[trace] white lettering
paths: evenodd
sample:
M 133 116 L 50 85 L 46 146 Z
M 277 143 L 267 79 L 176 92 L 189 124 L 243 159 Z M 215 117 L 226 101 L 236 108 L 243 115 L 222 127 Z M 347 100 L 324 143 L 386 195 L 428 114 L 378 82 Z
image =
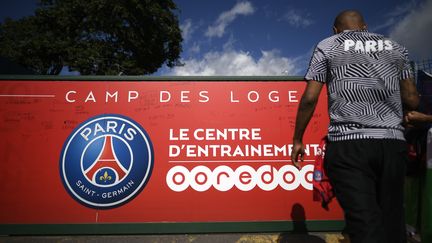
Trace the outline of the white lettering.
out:
M 190 102 L 189 98 L 188 94 L 189 96 L 190 91 L 181 91 L 181 102 L 189 103 Z
M 69 96 L 71 94 L 76 94 L 77 92 L 72 90 L 68 92 L 67 92 L 65 96 L 66 101 L 70 103 L 73 103 L 77 100 L 73 99 L 70 99 Z
M 180 155 L 180 151 L 181 151 L 179 146 L 175 145 L 170 145 L 169 148 L 169 157 L 176 157 Z
M 139 93 L 136 91 L 129 91 L 128 94 L 128 103 L 132 102 L 131 101 L 131 100 L 136 99 L 139 97 Z
M 271 165 L 264 165 L 256 169 L 250 166 L 243 165 L 234 170 L 229 167 L 224 165 L 216 167 L 212 170 L 207 167 L 202 165 L 194 167 L 190 170 L 182 166 L 176 166 L 170 169 L 166 176 L 166 182 L 169 188 L 174 191 L 179 192 L 183 191 L 190 187 L 193 190 L 201 192 L 206 191 L 213 187 L 215 189 L 219 191 L 228 191 L 235 187 L 239 190 L 244 191 L 249 191 L 257 186 L 261 189 L 267 191 L 275 190 L 279 186 L 285 190 L 290 191 L 297 189 L 300 185 L 307 190 L 312 190 L 313 164 L 303 166 L 300 170 L 292 165 L 285 165 L 278 169 Z
M 366 41 L 365 44 L 365 51 L 368 52 L 375 52 L 377 51 L 376 44 L 377 46 L 377 42 L 369 40 L 370 41 Z
M 178 133 L 177 137 L 174 133 L 174 129 L 169 129 L 169 138 L 171 141 L 182 140 L 189 140 L 188 133 L 189 133 L 189 129 L 180 129 L 179 128 Z
M 354 47 L 355 46 L 355 42 L 352 40 L 348 39 L 344 41 L 344 51 L 346 51 L 350 50 L 350 47 Z
M 132 128 L 128 128 L 125 134 L 124 133 L 124 137 L 128 140 L 131 141 L 135 138 L 134 137 L 137 133 L 137 131 L 136 130 Z
M 393 49 L 392 42 L 389 40 L 385 40 L 384 43 L 385 47 L 383 48 L 386 50 L 392 50 Z
M 110 129 L 113 133 L 117 133 L 116 132 L 115 128 L 117 127 L 117 122 L 113 121 L 108 121 L 107 124 L 107 132 L 110 132 Z
M 363 42 L 359 41 L 357 41 L 355 45 L 355 46 L 354 50 L 357 51 L 363 52 L 365 51 L 364 47 Z
M 392 42 L 389 40 L 376 40 L 378 41 L 372 40 L 367 40 L 364 42 L 360 40 L 354 41 L 349 39 L 344 41 L 344 50 L 346 51 L 350 51 L 352 47 L 354 47 L 354 51 L 370 53 L 370 52 L 374 52 L 386 50 L 392 50 L 393 48 Z
M 88 141 L 91 136 L 97 137 L 96 136 L 110 132 L 118 134 L 126 139 L 130 141 L 132 141 L 137 133 L 137 132 L 134 128 L 128 127 L 130 128 L 125 129 L 125 123 L 118 123 L 115 121 L 108 121 L 105 123 L 95 123 L 90 127 L 86 127 L 79 133 L 84 140 Z
M 161 103 L 168 102 L 170 101 L 171 97 L 171 93 L 167 91 L 160 91 L 160 101 Z
M 113 102 L 117 102 L 118 100 L 118 91 L 117 91 L 112 94 L 110 94 L 107 90 L 106 95 L 105 102 L 108 103 L 109 98 L 113 98 L 113 96 L 115 101 Z
M 81 131 L 80 135 L 87 141 L 90 139 L 88 137 L 91 133 L 91 129 L 88 127 L 87 127 Z
M 208 91 L 200 91 L 199 94 L 200 98 L 204 98 L 203 99 L 199 99 L 200 104 L 201 103 L 205 103 L 209 101 Z
M 256 91 L 250 91 L 248 94 L 248 100 L 253 103 L 257 102 L 258 101 L 260 97 L 258 92 Z M 254 95 L 254 99 L 253 97 Z
M 231 103 L 237 103 L 240 101 L 238 99 L 234 99 L 233 95 L 234 97 L 234 95 L 233 91 L 230 91 L 230 99 Z
M 270 93 L 269 91 L 268 98 L 271 102 L 279 102 L 279 99 L 280 101 L 278 94 L 280 93 L 277 91 L 271 91 Z M 275 94 L 277 95 L 272 95 Z
M 289 102 L 294 102 L 292 103 L 296 102 L 299 102 L 298 99 L 297 93 L 299 92 L 296 91 L 289 91 L 288 94 Z
M 87 103 L 88 101 L 92 101 L 96 103 L 96 100 L 92 91 L 90 91 L 87 97 L 84 102 Z

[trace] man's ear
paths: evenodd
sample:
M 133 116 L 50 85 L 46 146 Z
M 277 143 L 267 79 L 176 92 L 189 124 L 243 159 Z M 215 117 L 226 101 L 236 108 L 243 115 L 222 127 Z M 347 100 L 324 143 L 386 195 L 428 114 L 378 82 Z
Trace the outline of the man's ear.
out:
M 338 34 L 339 33 L 337 28 L 338 27 L 334 26 L 333 26 L 332 30 L 333 28 L 333 33 L 336 34 Z

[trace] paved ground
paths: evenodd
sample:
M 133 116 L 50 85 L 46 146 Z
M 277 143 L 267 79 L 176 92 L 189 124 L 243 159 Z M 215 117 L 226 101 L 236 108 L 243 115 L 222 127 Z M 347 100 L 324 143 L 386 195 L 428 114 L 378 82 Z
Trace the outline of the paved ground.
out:
M 115 243 L 119 242 L 136 243 L 250 243 L 248 242 L 255 243 L 348 243 L 350 242 L 339 233 L 325 233 L 321 232 L 319 233 L 299 234 L 285 233 L 277 234 L 273 233 L 253 234 L 198 234 L 172 235 L 142 235 L 108 236 L 104 235 L 100 236 L 0 236 L 0 243 L 65 243 Z M 413 238 L 410 238 L 408 242 L 411 243 L 419 243 L 418 235 Z
M 283 234 L 201 234 L 179 235 L 151 235 L 129 236 L 6 236 L 0 237 L 0 242 L 12 242 L 21 243 L 25 242 L 44 243 L 51 243 L 58 242 L 65 243 L 69 242 L 90 243 L 113 243 L 117 242 L 140 243 L 224 243 L 246 243 L 250 242 L 265 243 L 332 243 L 342 243 L 343 236 L 337 233 L 321 233 L 299 234 L 281 233 Z

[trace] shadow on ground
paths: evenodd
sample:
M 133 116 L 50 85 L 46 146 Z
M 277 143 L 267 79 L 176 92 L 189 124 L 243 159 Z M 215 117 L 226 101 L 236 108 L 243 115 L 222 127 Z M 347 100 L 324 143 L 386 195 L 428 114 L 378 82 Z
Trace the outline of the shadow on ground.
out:
M 320 237 L 308 234 L 308 230 L 306 224 L 306 217 L 304 208 L 300 203 L 295 203 L 292 208 L 291 213 L 291 217 L 293 221 L 293 231 L 291 232 L 281 233 L 278 239 L 277 238 L 277 243 L 301 243 L 305 242 L 312 243 L 325 243 L 326 241 Z

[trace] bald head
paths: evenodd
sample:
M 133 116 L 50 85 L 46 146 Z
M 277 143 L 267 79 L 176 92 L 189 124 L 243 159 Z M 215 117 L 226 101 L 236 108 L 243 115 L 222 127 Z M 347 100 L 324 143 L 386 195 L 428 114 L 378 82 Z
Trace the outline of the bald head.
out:
M 345 30 L 363 30 L 367 28 L 366 24 L 361 13 L 355 10 L 346 10 L 337 15 L 335 19 L 334 24 L 334 32 L 337 33 L 343 32 Z

